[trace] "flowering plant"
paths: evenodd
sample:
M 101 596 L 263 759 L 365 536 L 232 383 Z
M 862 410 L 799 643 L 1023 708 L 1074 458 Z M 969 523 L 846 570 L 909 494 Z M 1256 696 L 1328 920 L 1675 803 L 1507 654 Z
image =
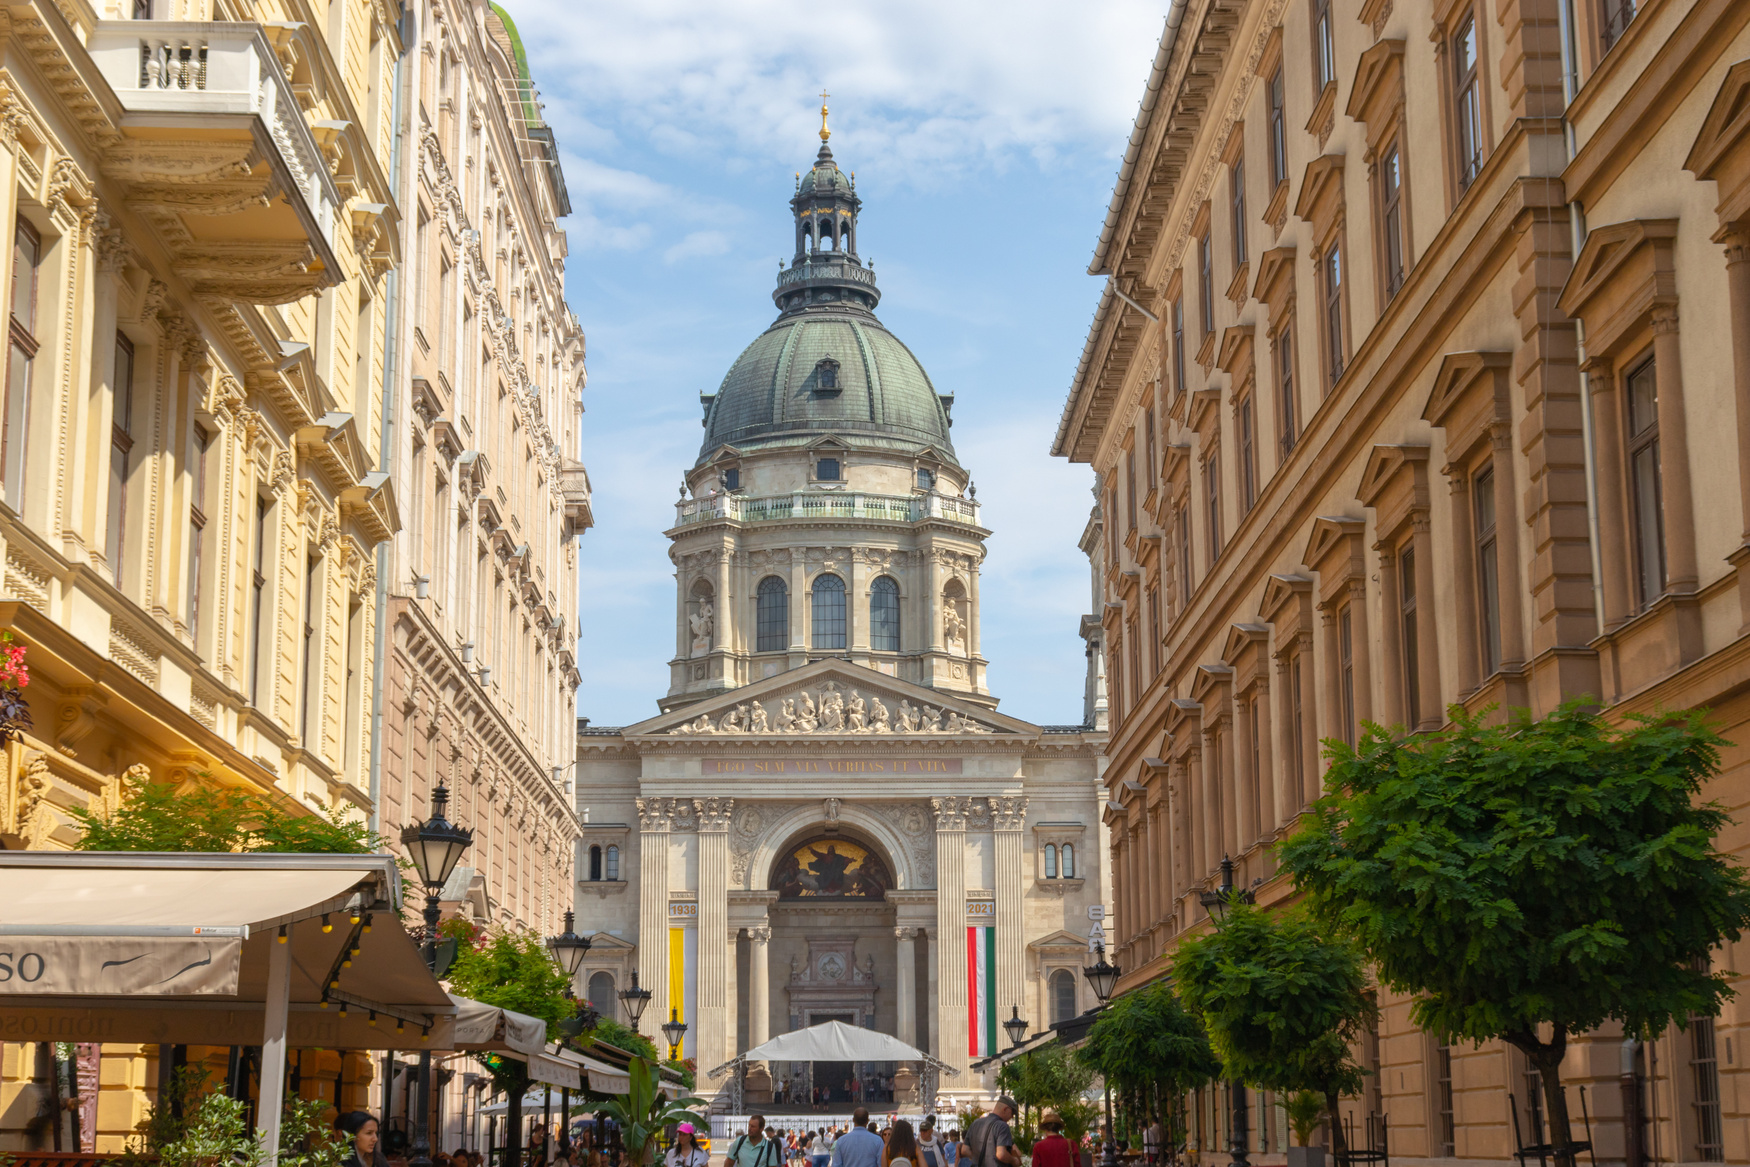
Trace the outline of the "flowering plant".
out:
M 10 631 L 0 632 L 0 741 L 12 740 L 33 726 L 28 704 L 21 692 L 29 684 L 29 670 L 24 661 L 26 650 L 24 645 L 16 644 Z

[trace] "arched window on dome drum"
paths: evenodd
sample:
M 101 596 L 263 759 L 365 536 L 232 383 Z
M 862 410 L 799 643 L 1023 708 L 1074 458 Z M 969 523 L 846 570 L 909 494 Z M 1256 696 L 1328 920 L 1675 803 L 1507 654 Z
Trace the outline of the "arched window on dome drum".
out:
M 846 648 L 847 628 L 844 580 L 836 575 L 821 574 L 813 584 L 812 647 L 818 650 L 842 650 Z
M 1062 858 L 1061 865 L 1061 878 L 1070 879 L 1076 878 L 1074 849 L 1073 845 L 1067 843 L 1062 846 L 1061 853 Z
M 589 849 L 588 880 L 593 882 L 602 881 L 602 848 L 598 845 L 592 845 Z
M 601 1017 L 611 1019 L 617 1018 L 619 1014 L 614 977 L 609 971 L 597 971 L 590 976 L 588 982 L 587 997 L 590 1005 Z
M 900 652 L 900 609 L 898 584 L 889 576 L 879 576 L 872 582 L 870 602 L 870 630 L 872 651 Z
M 1050 976 L 1050 995 L 1051 1023 L 1055 1025 L 1071 1018 L 1076 1014 L 1076 987 L 1074 974 L 1067 969 L 1059 969 Z
M 782 651 L 788 646 L 789 622 L 787 589 L 782 579 L 769 575 L 761 581 L 757 589 L 756 638 L 756 652 Z
M 611 845 L 606 849 L 605 880 L 612 882 L 620 881 L 620 850 L 616 845 Z
M 1057 848 L 1055 844 L 1047 844 L 1044 851 L 1044 877 L 1048 879 L 1058 878 L 1058 859 Z

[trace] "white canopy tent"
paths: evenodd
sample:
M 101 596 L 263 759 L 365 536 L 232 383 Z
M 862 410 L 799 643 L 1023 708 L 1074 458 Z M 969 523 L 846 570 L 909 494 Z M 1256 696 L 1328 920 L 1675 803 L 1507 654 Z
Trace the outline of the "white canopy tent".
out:
M 925 1067 L 926 1094 L 933 1096 L 935 1075 L 944 1072 L 957 1076 L 958 1069 L 890 1035 L 850 1025 L 834 1020 L 780 1035 L 709 1071 L 709 1077 L 716 1079 L 731 1074 L 736 1108 L 740 1109 L 740 1070 L 750 1062 L 765 1061 L 814 1062 L 919 1062 Z

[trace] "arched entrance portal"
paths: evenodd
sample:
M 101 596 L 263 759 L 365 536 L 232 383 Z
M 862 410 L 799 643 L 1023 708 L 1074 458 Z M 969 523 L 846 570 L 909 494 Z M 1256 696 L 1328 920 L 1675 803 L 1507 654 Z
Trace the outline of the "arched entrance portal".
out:
M 765 880 L 766 916 L 770 932 L 767 966 L 767 1026 L 759 1027 L 747 1016 L 740 1026 L 743 1050 L 759 1032 L 774 1036 L 831 1020 L 898 1036 L 899 943 L 896 937 L 896 909 L 887 896 L 895 884 L 893 860 L 875 838 L 841 823 L 817 823 L 794 833 L 775 852 Z M 781 1110 L 842 1109 L 860 1103 L 893 1103 L 894 1078 L 900 1067 L 891 1064 L 777 1063 L 770 1066 L 770 1100 L 758 1099 L 760 1075 L 750 1076 L 751 1099 Z M 915 944 L 906 944 L 908 958 L 919 959 Z M 758 994 L 744 994 L 744 1010 Z M 753 975 L 752 961 L 741 966 Z

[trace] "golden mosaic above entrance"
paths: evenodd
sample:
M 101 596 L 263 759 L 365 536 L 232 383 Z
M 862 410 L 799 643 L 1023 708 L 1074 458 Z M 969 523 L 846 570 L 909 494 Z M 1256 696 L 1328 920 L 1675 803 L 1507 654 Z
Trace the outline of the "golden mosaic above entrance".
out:
M 825 898 L 846 898 L 883 899 L 892 881 L 882 860 L 859 844 L 840 838 L 820 838 L 801 845 L 779 862 L 772 884 L 784 899 Z

